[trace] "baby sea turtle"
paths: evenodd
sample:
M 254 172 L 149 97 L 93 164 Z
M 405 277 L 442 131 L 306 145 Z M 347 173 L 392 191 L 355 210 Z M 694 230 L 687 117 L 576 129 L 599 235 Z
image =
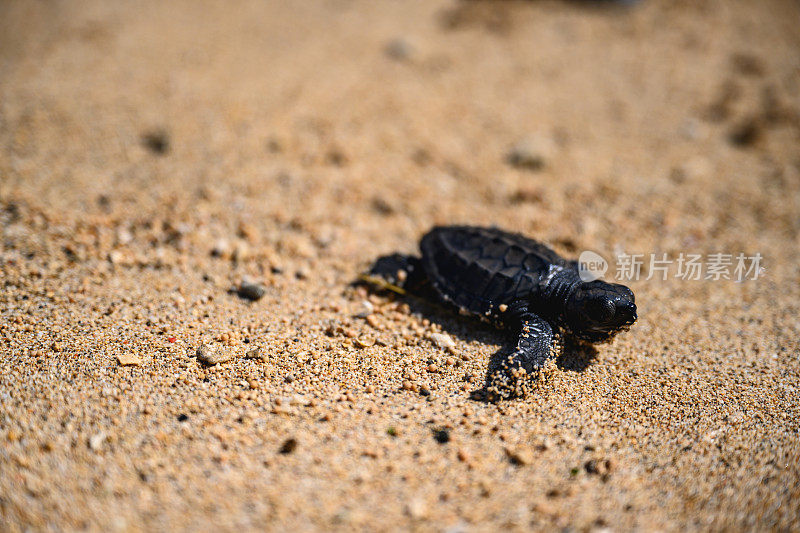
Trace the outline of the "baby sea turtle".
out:
M 365 279 L 402 293 L 430 294 L 457 307 L 460 311 L 487 319 L 502 328 L 514 332 L 517 339 L 515 348 L 490 379 L 490 391 L 504 395 L 514 394 L 524 388 L 524 376 L 535 373 L 558 354 L 561 334 L 588 343 L 606 342 L 621 331 L 628 329 L 637 318 L 634 294 L 628 287 L 597 280 L 585 282 L 580 278 L 577 261 L 565 260 L 545 245 L 520 235 L 493 228 L 458 226 L 434 227 L 421 238 L 421 257 L 395 254 L 379 258 Z

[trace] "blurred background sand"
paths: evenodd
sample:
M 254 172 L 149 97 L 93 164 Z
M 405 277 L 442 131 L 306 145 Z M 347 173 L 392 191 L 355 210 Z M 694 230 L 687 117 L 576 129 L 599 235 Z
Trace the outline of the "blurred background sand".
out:
M 644 1 L 634 4 L 558 1 L 331 1 L 137 2 L 6 1 L 0 4 L 0 493 L 0 527 L 5 530 L 52 529 L 482 530 L 567 528 L 571 530 L 797 529 L 800 518 L 798 214 L 800 183 L 800 5 L 792 1 Z M 641 320 L 629 332 L 592 353 L 561 358 L 529 398 L 493 405 L 469 399 L 505 336 L 489 327 L 423 303 L 367 293 L 349 284 L 380 254 L 414 250 L 421 233 L 437 223 L 495 224 L 545 241 L 569 257 L 588 249 L 603 253 L 761 253 L 765 270 L 758 281 L 634 280 Z M 251 304 L 228 290 L 245 278 L 265 284 L 266 295 Z M 232 357 L 218 366 L 201 366 L 194 353 L 205 342 Z

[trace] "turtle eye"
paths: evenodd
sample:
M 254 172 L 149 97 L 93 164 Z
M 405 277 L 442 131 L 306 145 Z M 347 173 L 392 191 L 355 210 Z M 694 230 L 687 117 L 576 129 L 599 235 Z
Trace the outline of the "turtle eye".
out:
M 610 320 L 615 314 L 615 307 L 613 302 L 607 298 L 603 298 L 601 299 L 593 300 L 588 307 L 587 312 L 591 320 L 597 323 Z

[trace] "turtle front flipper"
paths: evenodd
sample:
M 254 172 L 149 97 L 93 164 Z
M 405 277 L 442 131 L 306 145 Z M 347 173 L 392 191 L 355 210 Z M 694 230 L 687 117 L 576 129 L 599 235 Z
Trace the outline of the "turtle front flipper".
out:
M 552 327 L 548 321 L 537 315 L 526 310 L 522 310 L 517 314 L 518 334 L 518 339 L 514 350 L 500 361 L 498 366 L 490 377 L 488 391 L 492 397 L 511 397 L 521 395 L 524 391 L 531 376 L 535 374 L 557 355 L 557 343 Z

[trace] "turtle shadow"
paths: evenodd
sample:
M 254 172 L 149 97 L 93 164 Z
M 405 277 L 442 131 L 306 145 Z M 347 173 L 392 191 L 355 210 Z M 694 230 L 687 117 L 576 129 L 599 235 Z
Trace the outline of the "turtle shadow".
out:
M 464 342 L 479 342 L 487 344 L 505 345 L 510 342 L 506 333 L 490 324 L 471 315 L 460 316 L 457 311 L 453 310 L 438 302 L 417 296 L 406 296 L 398 298 L 408 305 L 412 313 L 440 326 L 443 332 Z
M 583 372 L 592 365 L 597 358 L 598 350 L 593 346 L 568 337 L 563 341 L 563 347 L 555 362 L 556 367 L 562 371 Z M 485 374 L 483 386 L 469 392 L 472 400 L 488 403 L 495 401 L 489 392 L 493 377 L 500 369 L 501 365 L 515 349 L 515 339 L 506 339 L 507 341 L 490 358 Z
M 482 343 L 500 345 L 499 349 L 490 357 L 481 387 L 471 391 L 470 396 L 474 401 L 490 401 L 488 390 L 492 377 L 502 363 L 515 349 L 517 339 L 508 333 L 472 316 L 461 316 L 454 310 L 426 295 L 408 294 L 402 296 L 382 289 L 378 289 L 358 279 L 354 284 L 365 286 L 372 292 L 392 295 L 409 306 L 410 312 L 439 325 L 444 332 L 464 342 L 478 341 Z M 594 346 L 567 337 L 563 341 L 563 348 L 555 362 L 557 368 L 563 371 L 583 372 L 596 360 L 598 352 Z
M 446 333 L 465 342 L 477 341 L 488 344 L 495 344 L 501 347 L 490 357 L 486 374 L 487 380 L 506 358 L 515 350 L 517 338 L 489 323 L 477 319 L 473 316 L 459 316 L 457 312 L 422 298 L 405 296 L 400 299 L 408 304 L 411 312 L 439 325 Z M 598 352 L 595 346 L 580 341 L 567 335 L 562 341 L 562 349 L 555 362 L 557 368 L 562 371 L 583 372 L 593 364 L 597 358 Z
M 593 345 L 573 339 L 569 337 L 564 340 L 563 350 L 556 360 L 556 364 L 558 368 L 565 371 L 582 372 L 594 363 L 597 358 L 598 354 L 597 348 Z

